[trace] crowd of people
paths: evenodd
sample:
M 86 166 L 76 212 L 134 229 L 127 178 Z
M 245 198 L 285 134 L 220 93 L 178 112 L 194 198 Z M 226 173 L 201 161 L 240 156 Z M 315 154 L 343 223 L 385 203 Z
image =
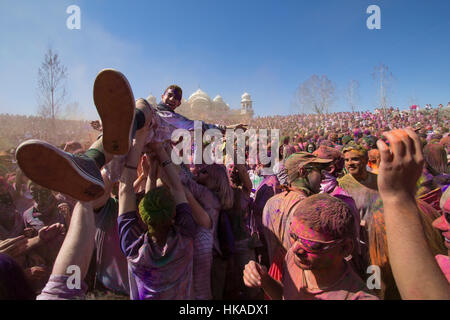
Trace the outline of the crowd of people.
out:
M 15 148 L 23 141 L 29 139 L 39 139 L 47 141 L 59 146 L 67 141 L 78 141 L 83 144 L 90 143 L 95 132 L 88 121 L 74 120 L 53 119 L 34 116 L 29 116 L 5 114 L 0 114 L 0 150 L 7 152 Z
M 175 164 L 171 158 L 171 133 L 176 129 L 193 130 L 193 121 L 175 113 L 182 100 L 182 89 L 173 84 L 162 93 L 160 104 L 152 105 L 144 99 L 135 100 L 125 76 L 109 68 L 99 73 L 94 84 L 94 101 L 101 120 L 67 138 L 65 146 L 51 141 L 32 140 L 20 133 L 15 152 L 6 154 L 12 166 L 3 170 L 0 182 L 0 299 L 63 299 L 264 300 L 450 299 L 450 232 L 449 117 L 439 109 L 412 110 L 402 111 L 392 108 L 366 112 L 260 117 L 245 125 L 215 125 L 203 123 L 203 129 L 282 129 L 277 163 L 215 164 Z M 79 141 L 90 141 L 87 132 L 94 129 L 99 135 L 90 147 Z M 78 270 L 79 279 L 73 283 L 74 270 Z

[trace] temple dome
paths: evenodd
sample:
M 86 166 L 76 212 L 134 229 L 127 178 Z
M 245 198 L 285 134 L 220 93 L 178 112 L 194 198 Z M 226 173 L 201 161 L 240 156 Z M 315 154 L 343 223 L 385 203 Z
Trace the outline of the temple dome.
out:
M 218 95 L 212 100 L 215 102 L 224 102 L 222 97 L 219 95 Z
M 245 92 L 241 97 L 241 101 L 251 101 L 251 97 L 249 93 Z
M 207 102 L 210 102 L 211 100 L 209 96 L 203 91 L 200 88 L 192 94 L 189 98 L 188 101 L 191 102 L 198 100 L 203 100 Z
M 228 106 L 220 95 L 217 95 L 213 100 L 213 105 L 214 103 L 215 110 L 219 111 L 224 112 L 229 110 L 229 106 Z

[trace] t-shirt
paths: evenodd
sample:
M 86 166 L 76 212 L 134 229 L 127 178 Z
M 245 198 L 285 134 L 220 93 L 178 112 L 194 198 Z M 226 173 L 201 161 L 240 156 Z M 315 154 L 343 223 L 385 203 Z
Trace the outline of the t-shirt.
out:
M 118 217 L 120 246 L 127 258 L 128 262 L 130 293 L 130 298 L 134 300 L 178 300 L 193 299 L 193 288 L 192 284 L 193 274 L 193 241 L 195 234 L 196 226 L 191 214 L 191 209 L 187 203 L 183 203 L 176 206 L 176 212 L 175 223 L 169 231 L 166 244 L 162 247 L 153 242 L 148 233 L 142 234 L 136 211 L 125 213 Z
M 287 231 L 286 226 L 289 227 L 291 213 L 294 212 L 299 202 L 307 197 L 306 194 L 300 191 L 291 191 L 289 192 L 285 191 L 270 198 L 267 202 L 263 210 L 262 219 L 264 234 L 268 247 L 268 255 L 271 262 L 278 246 L 281 245 L 287 250 L 290 246 L 289 238 L 287 235 Z
M 283 270 L 282 282 L 284 287 L 283 294 L 283 299 L 288 300 L 378 300 L 378 297 L 371 293 L 359 276 L 356 274 L 348 264 L 344 273 L 336 283 L 325 290 L 318 289 L 316 290 L 308 289 L 307 284 L 303 282 L 303 270 L 296 265 L 294 261 L 294 254 L 290 249 L 286 255 Z

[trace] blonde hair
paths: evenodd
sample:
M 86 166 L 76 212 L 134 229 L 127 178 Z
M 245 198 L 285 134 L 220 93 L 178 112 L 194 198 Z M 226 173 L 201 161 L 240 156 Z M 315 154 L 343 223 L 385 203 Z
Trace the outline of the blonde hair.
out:
M 226 168 L 223 165 L 215 164 L 204 167 L 208 174 L 208 178 L 207 180 L 206 187 L 210 190 L 217 196 L 220 201 L 222 210 L 227 210 L 233 207 L 234 198 L 234 194 L 230 184 Z

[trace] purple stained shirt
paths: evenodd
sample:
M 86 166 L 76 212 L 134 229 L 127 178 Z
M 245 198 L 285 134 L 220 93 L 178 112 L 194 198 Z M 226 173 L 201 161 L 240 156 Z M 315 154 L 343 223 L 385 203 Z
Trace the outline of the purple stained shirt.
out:
M 183 184 L 188 187 L 193 195 L 212 220 L 212 229 L 207 229 L 200 226 L 196 226 L 196 232 L 194 240 L 194 288 L 196 300 L 212 300 L 211 283 L 211 271 L 213 259 L 213 247 L 221 254 L 218 240 L 217 229 L 219 213 L 221 207 L 218 199 L 216 195 L 206 187 L 197 183 L 188 177 L 185 171 L 181 171 L 180 175 L 180 179 Z
M 152 241 L 147 232 L 143 234 L 138 222 L 139 218 L 136 211 L 125 213 L 118 217 L 120 246 L 127 258 L 128 262 L 130 293 L 130 298 L 134 300 L 184 300 L 193 298 L 193 241 L 195 234 L 196 226 L 192 217 L 191 210 L 187 203 L 177 204 L 175 222 L 168 234 L 166 243 L 162 248 Z

